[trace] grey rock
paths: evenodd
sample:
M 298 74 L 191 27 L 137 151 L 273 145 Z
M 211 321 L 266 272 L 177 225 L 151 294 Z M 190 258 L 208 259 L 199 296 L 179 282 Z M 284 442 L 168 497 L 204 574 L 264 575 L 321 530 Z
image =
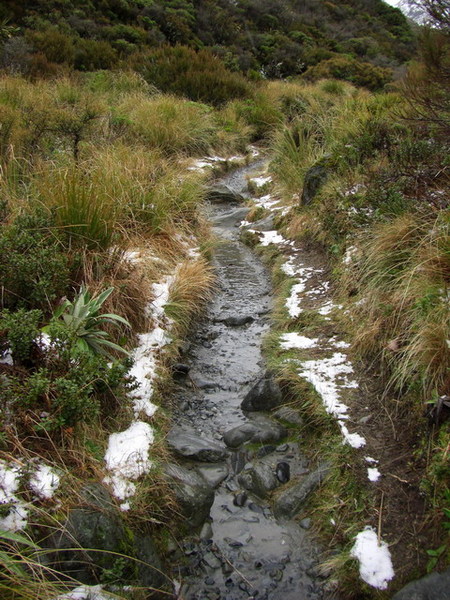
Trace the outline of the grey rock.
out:
M 329 473 L 330 468 L 327 464 L 323 464 L 310 473 L 299 482 L 293 485 L 281 493 L 276 499 L 274 505 L 274 513 L 277 518 L 284 519 L 288 519 L 293 517 L 297 514 L 308 497 L 320 484 Z
M 230 316 L 223 319 L 218 320 L 218 322 L 221 322 L 228 326 L 233 327 L 241 327 L 254 321 L 254 317 L 250 315 L 246 315 L 242 316 Z
M 133 533 L 125 528 L 122 514 L 118 509 L 106 489 L 96 483 L 89 483 L 80 491 L 81 504 L 69 511 L 64 527 L 47 538 L 44 546 L 52 551 L 43 555 L 45 563 L 76 580 L 89 585 L 100 583 L 103 570 L 117 569 L 120 557 L 123 576 L 126 580 L 127 572 L 131 578 L 130 583 L 161 590 L 171 590 L 169 579 L 164 576 L 164 568 L 151 536 L 145 533 Z M 123 554 L 130 556 L 125 560 Z
M 300 526 L 304 529 L 306 530 L 310 529 L 311 525 L 311 519 L 309 518 L 305 518 L 300 521 Z
M 241 203 L 246 201 L 245 197 L 241 194 L 236 192 L 229 187 L 223 184 L 218 184 L 213 186 L 212 186 L 207 190 L 206 199 L 211 202 L 216 203 L 222 203 L 226 202 Z
M 275 229 L 274 220 L 274 215 L 272 214 L 265 218 L 252 223 L 251 228 L 257 231 L 271 231 Z
M 265 444 L 273 442 L 277 442 L 287 435 L 287 431 L 284 427 L 268 418 L 261 418 L 238 426 L 225 433 L 223 437 L 225 443 L 228 447 L 235 448 L 246 442 L 257 442 Z
M 450 567 L 447 570 L 441 573 L 435 572 L 421 579 L 411 582 L 394 595 L 392 600 L 450 600 Z
M 241 472 L 238 477 L 238 480 L 242 487 L 258 496 L 258 497 L 263 498 L 268 494 L 268 492 L 274 489 L 279 485 L 278 481 L 269 465 L 262 463 L 256 463 L 251 467 Z
M 175 496 L 184 515 L 190 524 L 194 527 L 202 525 L 208 517 L 212 505 L 214 500 L 214 492 L 204 479 L 198 472 L 173 464 L 168 464 L 166 467 L 166 474 L 175 492 Z
M 327 180 L 329 175 L 329 169 L 326 164 L 327 160 L 322 160 L 311 167 L 306 173 L 304 178 L 303 189 L 301 197 L 301 202 L 302 206 L 306 206 L 312 203 L 312 202 L 320 190 Z
M 282 394 L 279 385 L 275 382 L 270 374 L 266 373 L 249 391 L 244 398 L 241 404 L 242 411 L 266 411 L 279 406 L 282 402 Z
M 213 535 L 213 531 L 212 528 L 211 523 L 207 522 L 205 522 L 201 530 L 199 538 L 203 540 L 208 540 L 212 539 Z
M 228 467 L 224 464 L 209 464 L 205 465 L 197 466 L 197 470 L 206 481 L 210 487 L 215 488 L 228 476 Z
M 278 409 L 272 413 L 275 418 L 282 420 L 292 425 L 296 425 L 300 426 L 304 423 L 299 411 L 298 411 L 288 406 L 283 406 Z
M 168 445 L 178 454 L 184 457 L 206 462 L 218 462 L 226 459 L 228 453 L 225 447 L 219 442 L 207 439 L 201 436 L 193 430 L 188 430 L 179 426 L 175 426 L 169 433 L 167 439 Z
M 277 462 L 276 471 L 276 476 L 279 481 L 283 484 L 287 483 L 289 481 L 290 477 L 290 465 L 286 461 L 282 461 L 278 463 Z
M 221 567 L 221 562 L 212 552 L 208 552 L 203 555 L 203 560 L 209 567 L 213 569 L 217 569 Z

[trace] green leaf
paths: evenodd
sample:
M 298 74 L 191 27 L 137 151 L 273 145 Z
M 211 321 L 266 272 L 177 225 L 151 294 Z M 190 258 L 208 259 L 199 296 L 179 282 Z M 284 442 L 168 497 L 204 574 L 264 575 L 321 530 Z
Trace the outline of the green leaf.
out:
M 0 539 L 6 540 L 23 544 L 34 549 L 38 549 L 39 547 L 26 537 L 21 534 L 16 533 L 11 531 L 0 530 Z

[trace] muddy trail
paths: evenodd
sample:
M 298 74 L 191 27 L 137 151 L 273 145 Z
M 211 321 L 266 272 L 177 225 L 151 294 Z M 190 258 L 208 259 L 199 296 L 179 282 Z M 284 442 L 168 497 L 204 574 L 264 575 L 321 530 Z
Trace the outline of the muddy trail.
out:
M 174 541 L 171 558 L 175 580 L 179 581 L 178 598 L 185 600 L 236 600 L 254 598 L 260 600 L 314 600 L 335 598 L 318 569 L 319 551 L 309 532 L 309 519 L 292 521 L 292 506 L 299 498 L 283 497 L 283 490 L 297 480 L 304 483 L 299 496 L 304 496 L 321 481 L 321 469 L 310 472 L 305 458 L 288 435 L 287 423 L 295 424 L 297 416 L 284 407 L 272 410 L 280 401 L 280 392 L 266 371 L 261 351 L 262 340 L 270 325 L 269 318 L 272 303 L 270 277 L 260 259 L 239 240 L 239 225 L 248 210 L 238 201 L 231 197 L 211 203 L 209 213 L 218 241 L 212 261 L 217 275 L 217 291 L 206 316 L 192 337 L 183 364 L 178 365 L 175 422 L 168 439 L 178 461 L 168 466 L 168 473 L 176 483 L 178 501 L 187 517 L 189 536 Z M 262 164 L 253 164 L 224 177 L 218 182 L 238 194 L 246 194 L 247 177 Z M 278 495 L 278 501 L 272 502 L 273 491 Z

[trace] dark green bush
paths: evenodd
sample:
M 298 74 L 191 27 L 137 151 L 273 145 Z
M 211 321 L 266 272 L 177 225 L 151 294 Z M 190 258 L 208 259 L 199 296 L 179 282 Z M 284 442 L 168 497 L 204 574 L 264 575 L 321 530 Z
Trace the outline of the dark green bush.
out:
M 359 86 L 365 87 L 373 91 L 381 89 L 392 79 L 392 72 L 388 69 L 377 67 L 369 63 L 363 62 L 347 56 L 336 56 L 336 57 L 325 60 L 310 68 L 304 73 L 303 77 L 308 80 L 315 80 L 332 78 L 345 80 Z
M 215 105 L 220 105 L 231 99 L 250 97 L 252 88 L 242 75 L 229 71 L 220 59 L 207 50 L 196 51 L 185 46 L 167 47 L 156 49 L 134 59 L 134 68 L 140 72 L 149 83 L 154 85 L 162 91 L 174 93 L 193 100 Z
M 74 68 L 81 71 L 91 71 L 112 68 L 118 61 L 118 56 L 116 51 L 107 41 L 86 39 L 77 40 L 74 58 Z
M 10 224 L 0 226 L 0 286 L 2 290 L 2 305 L 7 308 L 27 307 L 40 308 L 44 313 L 48 313 L 54 301 L 65 294 L 69 284 L 69 276 L 68 259 L 55 233 L 51 216 L 42 212 L 36 211 L 29 214 L 20 215 Z
M 14 362 L 20 364 L 30 359 L 33 346 L 39 334 L 39 326 L 42 320 L 42 312 L 39 310 L 30 310 L 20 309 L 15 312 L 11 312 L 5 308 L 0 314 L 0 335 L 5 338 L 6 347 L 10 349 Z

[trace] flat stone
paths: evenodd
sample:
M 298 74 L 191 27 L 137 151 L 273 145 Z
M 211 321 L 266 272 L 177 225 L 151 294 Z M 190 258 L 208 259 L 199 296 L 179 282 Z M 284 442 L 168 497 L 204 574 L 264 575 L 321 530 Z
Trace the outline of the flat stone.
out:
M 175 426 L 169 433 L 167 437 L 167 441 L 170 448 L 178 454 L 186 458 L 189 458 L 204 462 L 219 462 L 226 459 L 228 453 L 225 447 L 219 442 L 202 437 L 198 433 L 193 430 L 188 430 L 179 426 Z
M 210 187 L 207 191 L 206 199 L 211 202 L 218 203 L 226 202 L 241 203 L 245 201 L 245 197 L 241 193 L 236 192 L 226 185 L 222 184 L 218 184 Z
M 246 395 L 241 404 L 242 411 L 267 411 L 279 406 L 282 402 L 282 394 L 279 385 L 275 382 L 270 374 L 266 373 L 263 377 L 259 379 Z
M 450 567 L 447 570 L 441 573 L 434 572 L 421 579 L 411 582 L 394 595 L 392 600 L 450 600 Z
M 223 319 L 218 320 L 218 322 L 221 322 L 228 326 L 233 327 L 241 327 L 250 323 L 254 322 L 254 317 L 249 315 L 244 315 L 242 316 L 230 316 Z
M 224 464 L 220 463 L 216 465 L 212 464 L 198 466 L 197 470 L 206 481 L 210 487 L 215 488 L 228 476 L 228 467 Z
M 274 513 L 277 518 L 286 519 L 294 517 L 299 511 L 308 497 L 320 484 L 329 473 L 330 468 L 327 464 L 323 464 L 309 474 L 299 482 L 293 485 L 281 493 L 276 499 L 274 505 Z

